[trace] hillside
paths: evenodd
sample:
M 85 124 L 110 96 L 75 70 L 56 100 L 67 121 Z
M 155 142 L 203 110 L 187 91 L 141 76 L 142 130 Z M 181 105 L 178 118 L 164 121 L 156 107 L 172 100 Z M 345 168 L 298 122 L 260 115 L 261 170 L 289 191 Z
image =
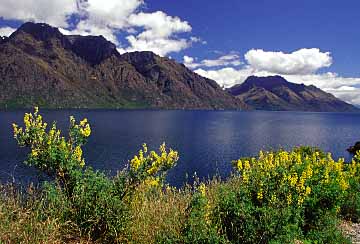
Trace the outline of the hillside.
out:
M 8 38 L 1 38 L 0 47 L 0 108 L 18 108 L 38 106 L 50 108 L 153 108 L 176 109 L 243 109 L 247 107 L 244 103 L 222 90 L 216 82 L 200 76 L 178 63 L 168 58 L 158 56 L 151 52 L 137 52 L 120 55 L 115 45 L 101 36 L 65 36 L 58 29 L 45 24 L 29 23 L 24 24 Z
M 312 85 L 308 86 L 301 84 L 297 84 L 289 82 L 280 76 L 273 76 L 263 77 L 249 76 L 243 84 L 236 85 L 228 89 L 229 93 L 243 101 L 253 108 L 259 110 L 273 110 L 296 111 L 306 111 L 329 112 L 355 112 L 360 111 L 356 107 L 341 100 L 329 93 L 327 93 Z

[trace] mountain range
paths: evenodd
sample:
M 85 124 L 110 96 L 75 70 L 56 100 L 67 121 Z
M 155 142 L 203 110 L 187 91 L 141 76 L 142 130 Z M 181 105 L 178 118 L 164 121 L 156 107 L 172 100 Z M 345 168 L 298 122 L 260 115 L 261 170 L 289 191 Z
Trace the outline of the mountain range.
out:
M 225 109 L 246 110 L 251 109 L 274 110 L 333 111 L 356 111 L 356 108 L 313 86 L 305 86 L 288 82 L 280 76 L 266 77 L 249 77 L 243 84 L 224 90 L 215 81 L 201 76 L 174 60 L 166 57 L 161 57 L 151 52 L 135 52 L 120 54 L 117 50 L 116 45 L 108 41 L 102 36 L 92 36 L 64 35 L 56 28 L 46 24 L 28 22 L 19 27 L 10 37 L 0 37 L 0 108 L 28 108 L 36 105 L 48 108 L 147 108 L 170 109 Z
M 248 106 L 226 92 L 214 81 L 200 76 L 184 66 L 168 58 L 158 56 L 151 52 L 134 52 L 120 55 L 115 45 L 101 36 L 65 36 L 58 29 L 45 24 L 37 24 L 29 22 L 24 24 L 8 38 L 1 38 L 0 49 L 0 107 L 10 108 L 39 106 L 53 108 L 155 108 L 178 109 L 244 109 Z
M 263 77 L 249 76 L 243 83 L 227 89 L 229 93 L 238 98 L 253 109 L 262 110 L 293 111 L 305 111 L 328 112 L 357 112 L 359 109 L 352 105 L 347 103 L 324 91 L 312 85 L 308 86 L 301 84 L 297 84 L 289 82 L 281 76 L 273 76 Z

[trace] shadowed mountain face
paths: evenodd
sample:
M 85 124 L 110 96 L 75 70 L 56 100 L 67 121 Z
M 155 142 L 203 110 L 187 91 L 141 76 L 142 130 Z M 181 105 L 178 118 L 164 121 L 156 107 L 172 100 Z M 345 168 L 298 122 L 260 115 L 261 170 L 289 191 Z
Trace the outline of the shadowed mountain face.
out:
M 235 98 L 219 87 L 216 82 L 200 76 L 185 67 L 170 59 L 160 57 L 150 52 L 137 52 L 120 55 L 116 49 L 115 45 L 101 36 L 65 36 L 58 29 L 45 24 L 25 23 L 8 38 L 0 38 L 0 108 L 32 107 L 36 105 L 52 108 L 153 108 L 180 109 L 243 109 L 248 107 L 239 99 Z
M 249 76 L 244 83 L 232 87 L 227 91 L 232 95 L 237 97 L 255 109 L 262 110 L 277 110 L 300 111 L 348 112 L 357 112 L 360 110 L 352 105 L 340 100 L 331 94 L 327 93 L 316 87 L 311 85 L 309 87 L 302 84 L 297 84 L 289 82 L 280 76 L 259 77 Z

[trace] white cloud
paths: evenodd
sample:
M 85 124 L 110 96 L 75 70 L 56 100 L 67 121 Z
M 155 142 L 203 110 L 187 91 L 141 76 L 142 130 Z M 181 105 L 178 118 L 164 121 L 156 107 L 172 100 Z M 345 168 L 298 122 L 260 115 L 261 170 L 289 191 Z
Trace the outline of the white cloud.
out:
M 9 27 L 2 27 L 4 28 L 0 28 L 0 36 L 4 36 L 8 37 L 9 36 L 15 31 L 16 31 L 16 29 Z
M 239 55 L 233 53 L 229 53 L 231 54 L 223 55 L 216 59 L 205 59 L 199 62 L 195 62 L 195 58 L 190 57 L 188 56 L 184 56 L 183 59 L 184 63 L 187 67 L 192 69 L 200 67 L 212 67 L 231 66 L 238 66 L 242 64 Z
M 228 67 L 213 69 L 198 68 L 195 72 L 203 76 L 217 81 L 220 85 L 228 88 L 234 85 L 243 83 L 247 77 L 252 75 L 259 76 L 281 75 L 286 79 L 291 82 L 308 85 L 314 85 L 317 87 L 333 94 L 337 97 L 352 104 L 360 105 L 360 78 L 356 77 L 344 77 L 340 76 L 336 73 L 331 72 L 317 73 L 320 68 L 329 67 L 332 63 L 332 58 L 329 52 L 322 52 L 316 48 L 310 49 L 303 49 L 287 54 L 280 52 L 266 52 L 262 50 L 250 50 L 245 55 L 245 59 L 248 63 L 240 68 Z M 184 58 L 184 62 L 194 64 L 194 59 Z
M 174 52 L 178 52 L 189 47 L 192 43 L 185 39 L 177 39 L 159 38 L 147 40 L 147 39 L 138 38 L 132 35 L 127 37 L 127 39 L 130 44 L 130 46 L 124 49 L 119 49 L 121 53 L 125 52 L 140 51 L 151 51 L 161 56 L 165 56 L 169 53 Z
M 153 51 L 160 55 L 164 56 L 172 52 L 177 52 L 189 47 L 193 43 L 203 41 L 196 37 L 180 37 L 181 34 L 191 32 L 191 27 L 189 23 L 177 17 L 170 16 L 165 13 L 160 11 L 147 13 L 140 11 L 144 4 L 144 0 L 46 0 L 2 0 L 0 7 L 0 16 L 5 19 L 25 21 L 45 22 L 61 28 L 60 30 L 65 34 L 96 35 L 102 35 L 117 45 L 120 51 Z M 126 35 L 126 39 L 129 43 L 121 43 L 117 37 L 120 32 Z M 81 20 L 77 23 L 70 23 L 69 17 L 76 15 Z
M 245 54 L 245 58 L 249 65 L 258 70 L 271 72 L 281 74 L 310 74 L 315 72 L 321 68 L 328 67 L 332 64 L 332 59 L 329 52 L 322 52 L 317 48 L 306 49 L 304 48 L 291 53 L 275 52 L 265 51 L 261 49 L 253 49 L 249 51 Z
M 129 42 L 130 46 L 122 50 L 125 51 L 152 51 L 162 56 L 164 56 L 172 52 L 178 52 L 190 46 L 194 42 L 199 41 L 190 36 L 190 39 L 178 38 L 175 34 L 190 32 L 192 29 L 188 22 L 184 21 L 177 17 L 168 16 L 164 12 L 158 11 L 151 13 L 146 13 L 142 12 L 130 15 L 128 22 L 129 26 L 142 28 L 145 30 L 136 35 L 131 35 L 126 38 Z
M 77 8 L 76 1 L 68 0 L 2 0 L 0 6 L 0 16 L 6 19 L 25 21 L 30 21 L 43 22 L 60 27 L 68 27 L 68 17 L 72 14 L 77 12 Z
M 143 27 L 145 30 L 138 35 L 138 38 L 145 39 L 155 39 L 159 37 L 162 38 L 167 38 L 171 36 L 176 33 L 190 32 L 192 29 L 188 22 L 184 21 L 177 17 L 168 16 L 168 15 L 161 11 L 151 13 L 147 13 L 141 12 L 136 14 L 132 14 L 129 18 L 128 21 L 131 26 Z
M 360 106 L 360 88 L 355 88 L 350 90 L 332 89 L 327 89 L 326 91 L 331 93 L 343 100 L 348 102 L 352 104 Z
M 239 69 L 228 67 L 220 69 L 212 70 L 197 69 L 195 72 L 203 76 L 218 82 L 220 86 L 223 86 L 227 88 L 237 84 L 243 83 L 246 79 L 248 77 L 252 75 L 259 76 L 281 75 L 290 82 L 308 85 L 314 85 L 317 87 L 333 94 L 337 97 L 352 104 L 360 105 L 360 88 L 355 87 L 356 85 L 360 85 L 360 78 L 352 77 L 342 77 L 335 73 L 330 72 L 324 73 L 303 75 L 299 74 L 293 75 L 286 75 L 264 71 L 260 71 L 255 69 L 250 66 L 246 66 Z
M 240 68 L 241 69 L 236 69 L 232 67 L 226 67 L 224 68 L 211 70 L 199 69 L 195 70 L 195 72 L 203 76 L 216 81 L 219 85 L 227 88 L 233 86 L 233 85 L 243 83 L 245 79 L 249 76 L 255 74 L 254 70 L 248 67 Z

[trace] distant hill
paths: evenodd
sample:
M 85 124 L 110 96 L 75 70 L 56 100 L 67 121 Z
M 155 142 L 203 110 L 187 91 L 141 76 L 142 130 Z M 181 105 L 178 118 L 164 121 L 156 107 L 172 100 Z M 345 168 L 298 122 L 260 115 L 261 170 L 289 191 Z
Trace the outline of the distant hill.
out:
M 202 77 L 180 64 L 171 59 L 158 56 L 151 52 L 135 52 L 122 55 L 118 52 L 115 45 L 101 36 L 65 36 L 58 29 L 45 24 L 29 23 L 24 24 L 8 38 L 0 38 L 0 108 L 15 108 L 32 107 L 36 105 L 51 108 L 153 108 L 176 109 L 246 109 L 248 106 L 222 89 L 215 81 Z
M 243 84 L 236 85 L 226 90 L 232 95 L 237 97 L 254 109 L 261 110 L 273 110 L 296 111 L 307 111 L 330 112 L 359 112 L 358 108 L 337 98 L 331 94 L 327 93 L 312 85 L 308 86 L 301 84 L 297 84 L 289 82 L 281 76 L 273 76 L 263 77 L 249 76 Z

